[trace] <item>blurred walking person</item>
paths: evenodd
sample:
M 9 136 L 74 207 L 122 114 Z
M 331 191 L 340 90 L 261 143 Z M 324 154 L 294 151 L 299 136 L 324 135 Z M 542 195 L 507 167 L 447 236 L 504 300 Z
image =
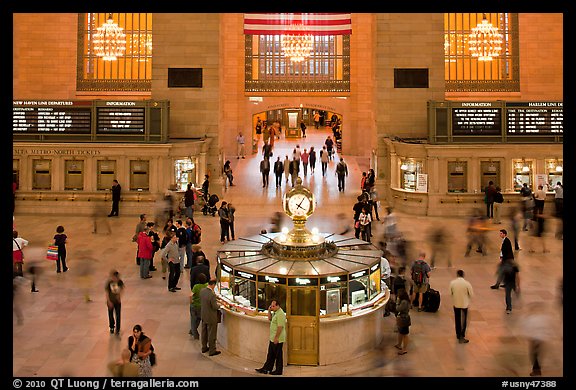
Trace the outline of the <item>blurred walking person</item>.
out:
M 54 245 L 58 247 L 58 257 L 56 262 L 57 268 L 56 272 L 60 274 L 62 265 L 62 272 L 67 272 L 69 268 L 67 267 L 66 262 L 67 251 L 66 250 L 66 245 L 68 242 L 68 238 L 66 234 L 64 234 L 64 226 L 59 225 L 56 230 L 57 234 L 54 237 Z
M 529 376 L 542 376 L 542 358 L 547 344 L 554 336 L 558 328 L 544 304 L 540 302 L 532 302 L 528 307 L 527 313 L 523 317 L 521 324 L 521 330 L 524 336 L 529 341 L 529 356 L 532 369 Z
M 24 255 L 23 248 L 29 244 L 29 242 L 23 238 L 19 236 L 18 231 L 13 230 L 13 277 L 19 276 L 23 278 L 23 271 Z
M 110 334 L 114 334 L 119 335 L 121 326 L 121 297 L 125 287 L 124 282 L 120 278 L 118 270 L 111 270 L 109 277 L 105 284 L 106 300 L 108 311 L 109 326 Z

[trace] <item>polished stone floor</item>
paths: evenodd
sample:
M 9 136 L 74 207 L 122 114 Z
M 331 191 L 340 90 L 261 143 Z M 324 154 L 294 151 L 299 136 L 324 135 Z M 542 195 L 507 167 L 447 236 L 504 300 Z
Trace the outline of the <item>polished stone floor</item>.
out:
M 189 335 L 189 305 L 188 274 L 184 271 L 180 283 L 182 292 L 169 293 L 159 271 L 153 272 L 153 279 L 140 280 L 135 262 L 135 245 L 131 240 L 138 217 L 125 215 L 115 218 L 101 218 L 98 222 L 99 233 L 93 235 L 93 218 L 70 215 L 70 210 L 63 210 L 62 215 L 38 216 L 28 214 L 16 205 L 15 225 L 21 236 L 31 242 L 26 250 L 28 263 L 38 259 L 43 271 L 37 282 L 38 293 L 32 293 L 26 280 L 14 300 L 23 313 L 22 325 L 13 318 L 13 375 L 21 377 L 46 376 L 107 376 L 106 363 L 119 357 L 134 324 L 141 324 L 146 334 L 153 339 L 159 362 L 152 372 L 159 377 L 264 377 L 253 371 L 263 363 L 243 360 L 224 351 L 220 356 L 209 357 L 200 352 L 200 344 Z M 430 251 L 427 234 L 430 228 L 442 225 L 449 231 L 453 269 L 440 259 L 431 277 L 431 286 L 441 292 L 442 300 L 438 313 L 413 312 L 408 353 L 402 356 L 397 355 L 393 316 L 386 319 L 383 342 L 363 358 L 350 363 L 316 367 L 286 366 L 284 377 L 323 377 L 346 376 L 369 377 L 525 377 L 531 370 L 527 340 L 522 329 L 529 307 L 535 304 L 556 324 L 562 324 L 562 311 L 558 286 L 563 273 L 563 241 L 554 238 L 555 220 L 550 218 L 545 239 L 549 253 L 543 253 L 539 243 L 524 235 L 520 239 L 521 252 L 516 252 L 521 269 L 522 294 L 514 300 L 513 314 L 505 314 L 504 289 L 492 290 L 499 249 L 498 228 L 509 228 L 507 221 L 487 233 L 488 255 L 484 257 L 473 251 L 471 257 L 464 257 L 466 242 L 466 218 L 415 217 L 400 213 L 398 217 L 400 229 L 411 244 L 413 259 L 418 250 Z M 212 192 L 236 206 L 236 236 L 241 237 L 259 233 L 261 229 L 270 229 L 270 219 L 274 212 L 281 211 L 281 196 L 287 188 L 285 181 L 281 189 L 275 189 L 273 174 L 269 188 L 262 188 L 259 166 L 261 155 L 239 159 L 230 156 L 235 178 L 233 187 L 224 188 L 222 181 L 213 180 Z M 352 225 L 352 207 L 359 192 L 361 172 L 368 169 L 368 158 L 345 157 L 350 170 L 345 193 L 338 192 L 334 161 L 330 163 L 327 176 L 322 178 L 319 162 L 316 172 L 304 177 L 304 183 L 314 191 L 318 204 L 317 211 L 306 225 L 327 232 L 341 232 Z M 447 287 L 458 269 L 463 268 L 475 291 L 469 314 L 468 344 L 459 344 L 455 338 L 452 306 Z M 104 283 L 111 268 L 117 269 L 127 286 L 122 305 L 122 331 L 120 337 L 109 335 L 104 290 Z M 545 376 L 560 377 L 564 375 L 563 326 L 554 325 L 542 358 L 542 371 Z M 58 225 L 63 225 L 68 236 L 68 272 L 57 274 L 53 263 L 41 259 Z M 197 214 L 195 219 L 203 228 L 203 247 L 214 269 L 216 249 L 220 246 L 218 218 Z M 314 146 L 319 151 L 329 131 L 309 128 L 306 139 L 277 141 L 273 159 L 290 153 L 297 142 L 302 149 Z M 382 235 L 383 227 L 377 223 L 374 229 L 374 237 Z M 89 292 L 92 301 L 85 302 L 84 293 Z M 102 234 L 107 223 L 112 234 Z M 382 202 L 380 216 L 384 215 L 386 202 Z M 267 349 L 267 340 L 262 340 L 261 349 Z M 154 215 L 154 210 L 142 209 L 149 215 Z

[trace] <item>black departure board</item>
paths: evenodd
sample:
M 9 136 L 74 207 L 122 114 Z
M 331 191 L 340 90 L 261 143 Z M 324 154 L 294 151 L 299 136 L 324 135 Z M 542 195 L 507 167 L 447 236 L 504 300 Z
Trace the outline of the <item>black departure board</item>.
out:
M 145 129 L 145 107 L 138 107 L 130 106 L 130 104 L 136 105 L 131 102 L 110 102 L 111 107 L 97 107 L 97 122 L 96 133 L 144 133 Z
M 76 134 L 89 134 L 91 131 L 91 102 L 53 101 L 13 101 L 13 133 L 36 133 L 53 134 L 57 133 Z
M 493 103 L 487 102 L 473 102 L 469 103 L 459 103 L 460 107 L 452 107 L 452 135 L 481 135 L 500 136 L 502 131 L 502 109 Z
M 563 102 L 506 102 L 506 131 L 508 135 L 540 135 L 563 134 Z

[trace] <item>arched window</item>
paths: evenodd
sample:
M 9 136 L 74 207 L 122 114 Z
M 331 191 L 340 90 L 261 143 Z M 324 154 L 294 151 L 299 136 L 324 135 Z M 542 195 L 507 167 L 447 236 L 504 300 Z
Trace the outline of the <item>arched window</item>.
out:
M 519 90 L 518 31 L 518 15 L 510 13 L 445 13 L 444 18 L 445 31 L 444 35 L 446 92 L 515 92 Z M 484 21 L 497 28 L 500 35 L 501 43 L 498 56 L 492 57 L 489 61 L 475 56 L 471 34 L 473 29 Z
M 250 92 L 350 92 L 350 37 L 351 29 L 350 14 L 323 14 L 245 14 L 245 66 L 246 70 L 245 91 Z M 308 49 L 306 58 L 302 57 L 297 61 L 289 58 L 285 52 L 286 44 L 282 34 L 295 36 L 296 42 L 294 46 L 305 45 Z M 300 41 L 301 36 L 309 38 Z
M 78 33 L 78 56 L 77 91 L 138 91 L 147 92 L 151 91 L 152 65 L 152 13 L 86 13 L 79 14 Z M 114 59 L 101 57 L 98 45 L 102 45 L 102 39 L 99 35 L 99 29 L 111 19 L 113 25 L 118 28 L 124 36 L 117 40 L 117 44 L 123 48 L 122 53 Z M 109 35 L 103 39 L 109 39 Z

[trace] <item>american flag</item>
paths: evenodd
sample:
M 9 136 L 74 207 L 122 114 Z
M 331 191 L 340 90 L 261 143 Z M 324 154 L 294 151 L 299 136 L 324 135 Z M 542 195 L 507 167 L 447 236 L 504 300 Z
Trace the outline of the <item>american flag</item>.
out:
M 251 35 L 273 35 L 292 34 L 299 35 L 303 34 L 322 35 L 346 35 L 351 34 L 351 14 L 347 13 L 252 13 L 250 14 L 244 14 L 244 34 Z

